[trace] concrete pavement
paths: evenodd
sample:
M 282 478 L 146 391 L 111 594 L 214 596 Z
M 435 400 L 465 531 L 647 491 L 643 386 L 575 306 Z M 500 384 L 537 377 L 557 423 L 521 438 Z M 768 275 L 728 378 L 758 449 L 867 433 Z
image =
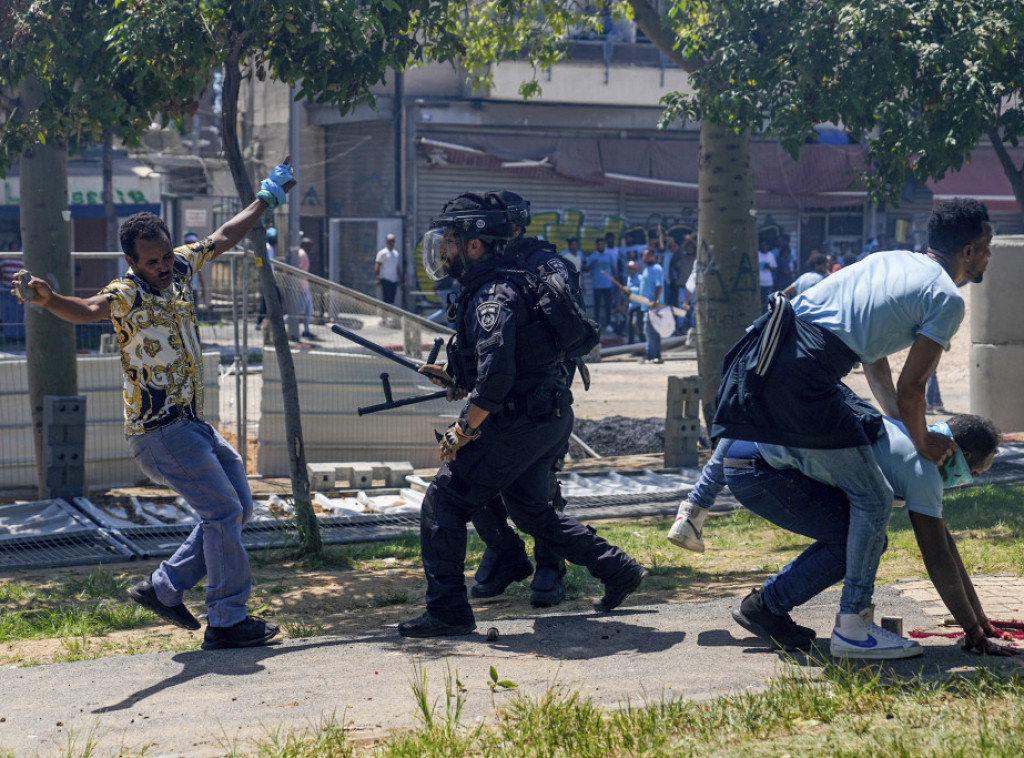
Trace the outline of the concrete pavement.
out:
M 129 748 L 150 755 L 211 756 L 246 747 L 273 729 L 304 729 L 336 714 L 356 740 L 418 725 L 411 683 L 419 667 L 426 672 L 429 695 L 443 706 L 445 672 L 455 673 L 467 689 L 464 723 L 484 718 L 519 693 L 538 697 L 554 685 L 569 688 L 607 708 L 666 698 L 703 699 L 764 688 L 771 679 L 797 665 L 813 677 L 820 666 L 811 656 L 788 657 L 773 652 L 733 622 L 729 611 L 739 600 L 731 599 L 627 608 L 608 614 L 543 614 L 492 622 L 501 635 L 495 642 L 485 641 L 486 627 L 467 637 L 436 640 L 404 640 L 392 627 L 357 636 L 286 640 L 264 648 L 231 651 L 160 653 L 0 671 L 0 747 L 22 755 L 80 752 L 88 739 L 98 740 L 98 756 Z M 943 676 L 985 664 L 1019 671 L 1024 663 L 1020 658 L 989 661 L 960 652 L 954 640 L 933 637 L 922 640 L 927 649 L 924 657 L 885 664 L 893 677 Z M 876 591 L 877 615 L 902 615 L 905 629 L 937 629 L 931 598 L 918 599 L 896 586 Z M 819 631 L 821 655 L 827 660 L 828 638 L 838 601 L 837 589 L 798 610 L 796 620 Z M 516 682 L 517 690 L 493 693 L 487 685 L 492 665 L 501 679 Z M 1024 594 L 1019 578 L 1013 592 Z M 66 751 L 70 740 L 80 749 Z

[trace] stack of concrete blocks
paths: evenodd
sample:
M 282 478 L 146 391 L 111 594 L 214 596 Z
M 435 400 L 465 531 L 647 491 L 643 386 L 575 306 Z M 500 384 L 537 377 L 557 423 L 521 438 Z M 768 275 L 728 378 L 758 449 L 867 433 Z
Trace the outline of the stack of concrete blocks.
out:
M 992 254 L 982 283 L 970 286 L 971 318 L 970 388 L 970 411 L 990 419 L 1004 432 L 1024 432 L 1024 396 L 1020 391 L 1021 378 L 1024 374 L 1024 301 L 1021 295 L 1024 290 L 1024 235 L 994 236 L 991 246 Z M 942 380 L 942 364 L 940 360 L 939 369 L 940 385 Z
M 44 396 L 42 435 L 42 448 L 45 465 L 43 479 L 42 496 L 49 498 L 62 498 L 67 500 L 84 495 L 85 461 L 86 396 Z
M 357 408 L 383 403 L 384 399 L 380 375 L 388 372 L 394 399 L 433 392 L 438 389 L 424 377 L 387 359 L 353 349 L 353 352 L 293 351 L 292 356 L 298 385 L 303 441 L 307 463 L 327 463 L 357 461 L 408 461 L 416 468 L 437 467 L 439 461 L 434 430 L 444 430 L 455 420 L 462 405 L 439 399 L 362 416 L 358 415 Z M 286 476 L 289 472 L 283 397 L 276 351 L 270 347 L 264 349 L 258 457 L 258 470 L 262 476 Z
M 85 429 L 85 485 L 92 491 L 135 484 L 144 477 L 130 453 L 124 435 L 123 371 L 119 355 L 79 355 L 77 359 L 78 393 L 87 398 L 88 417 Z M 26 361 L 23 357 L 0 361 L 0 490 L 8 492 L 36 492 L 38 487 L 36 463 L 34 453 L 33 424 L 29 399 Z M 210 352 L 203 355 L 205 386 L 205 419 L 214 426 L 218 426 L 219 416 L 218 353 Z
M 391 488 L 406 487 L 406 477 L 413 474 L 414 469 L 411 463 L 405 462 L 346 462 L 342 463 L 307 463 L 307 471 L 309 476 L 311 489 L 315 491 L 324 491 L 336 489 L 368 489 L 374 487 L 376 482 L 383 482 L 381 486 Z
M 700 435 L 700 390 L 699 377 L 681 377 L 669 376 L 668 381 L 667 404 L 665 431 L 665 443 L 664 464 L 666 468 L 696 467 L 699 463 L 697 446 Z

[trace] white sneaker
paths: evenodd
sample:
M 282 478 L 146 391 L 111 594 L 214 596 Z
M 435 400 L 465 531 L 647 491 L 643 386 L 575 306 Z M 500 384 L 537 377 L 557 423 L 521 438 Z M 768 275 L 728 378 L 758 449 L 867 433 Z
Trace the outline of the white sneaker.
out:
M 864 659 L 877 660 L 907 658 L 922 655 L 924 651 L 919 643 L 902 637 L 874 624 L 867 623 L 861 614 L 837 614 L 835 627 L 832 633 L 830 647 L 831 656 L 839 658 Z
M 708 509 L 696 506 L 688 502 L 684 502 L 674 523 L 668 532 L 668 539 L 671 543 L 688 550 L 700 553 L 705 552 L 705 546 L 702 537 L 702 526 L 708 515 Z

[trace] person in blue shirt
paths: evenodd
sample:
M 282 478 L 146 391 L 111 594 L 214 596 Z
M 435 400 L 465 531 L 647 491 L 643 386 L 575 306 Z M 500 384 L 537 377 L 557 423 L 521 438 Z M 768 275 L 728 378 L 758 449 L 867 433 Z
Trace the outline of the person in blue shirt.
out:
M 950 437 L 929 431 L 925 418 L 925 386 L 964 317 L 964 302 L 957 286 L 982 280 L 991 252 L 992 229 L 984 203 L 968 199 L 956 199 L 937 205 L 929 221 L 929 248 L 925 255 L 904 251 L 881 252 L 840 270 L 791 300 L 773 294 L 769 312 L 755 323 L 726 356 L 710 435 L 768 444 L 767 456 L 789 461 L 810 478 L 841 489 L 850 501 L 850 524 L 846 554 L 849 558 L 837 626 L 847 636 L 866 637 L 865 627 L 851 632 L 861 612 L 869 605 L 894 493 L 872 456 L 870 446 L 884 430 L 876 410 L 867 423 L 844 402 L 840 381 L 858 363 L 862 363 L 868 383 L 884 415 L 901 420 L 919 455 L 940 465 L 957 450 Z M 887 356 L 910 348 L 897 383 L 893 379 Z
M 842 491 L 814 480 L 764 453 L 764 444 L 734 442 L 722 459 L 725 481 L 736 498 L 749 509 L 781 527 L 816 540 L 800 556 L 746 597 L 732 615 L 741 626 L 778 646 L 804 650 L 811 642 L 789 618 L 789 612 L 844 578 L 849 558 L 846 540 L 850 517 L 850 503 Z M 986 616 L 942 514 L 943 489 L 968 483 L 991 467 L 1000 434 L 986 419 L 970 415 L 957 415 L 931 429 L 955 441 L 956 454 L 941 468 L 919 454 L 903 423 L 885 417 L 885 432 L 871 447 L 872 455 L 898 499 L 904 499 L 928 575 L 950 613 L 965 632 L 964 649 L 990 655 L 1010 655 L 1020 652 L 991 642 L 1003 635 Z M 867 635 L 848 634 L 843 618 L 838 618 L 829 649 L 833 657 L 879 659 L 911 657 L 924 652 L 919 644 L 874 625 L 869 610 L 860 613 L 856 627 L 866 627 Z
M 847 567 L 847 535 L 850 524 L 850 503 L 841 490 L 823 484 L 763 453 L 763 444 L 721 439 L 684 504 L 668 538 L 676 545 L 697 552 L 705 552 L 701 529 L 710 507 L 725 485 L 744 506 L 777 526 L 816 540 L 802 554 L 748 595 L 732 613 L 737 623 L 779 649 L 807 650 L 814 644 L 815 631 L 795 624 L 789 613 L 843 578 Z M 1015 650 L 1000 647 L 990 641 L 1003 635 L 986 616 L 942 516 L 942 490 L 968 483 L 991 467 L 1000 436 L 992 424 L 979 416 L 958 415 L 930 428 L 955 440 L 958 452 L 941 468 L 919 455 L 902 423 L 885 417 L 884 432 L 871 447 L 872 455 L 897 496 L 905 501 L 927 572 L 951 614 L 965 631 L 964 649 L 994 655 L 1016 654 Z M 869 605 L 858 615 L 868 633 L 861 637 L 833 633 L 830 649 L 833 657 L 887 659 L 920 655 L 923 651 L 918 644 L 873 625 L 873 605 Z M 854 403 L 863 403 L 849 392 Z
M 606 249 L 604 238 L 598 238 L 595 243 L 595 251 L 588 256 L 586 263 L 585 270 L 591 274 L 594 308 L 593 319 L 607 331 L 612 331 L 611 315 L 612 311 L 612 304 L 615 292 L 615 283 L 612 279 L 615 275 L 614 267 L 615 259 Z
M 644 312 L 640 303 L 630 300 L 627 307 L 627 343 L 631 344 L 639 341 L 644 335 Z M 637 262 L 630 259 L 627 263 L 627 285 L 630 295 L 639 295 L 641 287 L 641 276 L 638 270 Z
M 658 263 L 654 251 L 650 248 L 645 248 L 642 257 L 645 267 L 640 276 L 640 295 L 650 301 L 650 305 L 641 305 L 645 323 L 645 332 L 647 339 L 646 353 L 643 362 L 654 363 L 661 363 L 661 337 L 649 320 L 648 314 L 650 310 L 659 308 L 664 282 L 664 276 L 662 266 Z
M 783 290 L 783 294 L 788 298 L 792 298 L 824 280 L 830 273 L 827 257 L 819 253 L 811 256 L 808 260 L 808 266 L 810 270 L 798 277 L 793 283 Z

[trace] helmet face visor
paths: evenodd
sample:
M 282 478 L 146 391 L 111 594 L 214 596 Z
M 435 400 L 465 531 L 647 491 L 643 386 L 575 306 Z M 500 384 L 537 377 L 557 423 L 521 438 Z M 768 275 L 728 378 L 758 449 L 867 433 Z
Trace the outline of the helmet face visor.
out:
M 432 280 L 439 281 L 447 275 L 445 253 L 447 242 L 446 238 L 450 230 L 442 229 L 431 229 L 425 233 L 422 239 L 421 254 L 425 272 Z

